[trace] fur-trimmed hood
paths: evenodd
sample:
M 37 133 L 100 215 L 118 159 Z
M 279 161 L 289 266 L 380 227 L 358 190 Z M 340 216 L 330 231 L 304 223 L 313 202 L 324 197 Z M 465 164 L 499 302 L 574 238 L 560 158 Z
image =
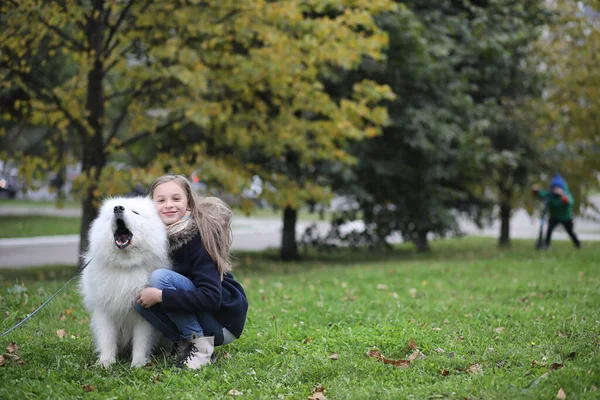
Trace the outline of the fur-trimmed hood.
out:
M 177 232 L 170 233 L 168 234 L 169 246 L 171 254 L 172 254 L 178 250 L 194 238 L 199 232 L 197 225 L 192 217 L 186 225 L 185 229 Z

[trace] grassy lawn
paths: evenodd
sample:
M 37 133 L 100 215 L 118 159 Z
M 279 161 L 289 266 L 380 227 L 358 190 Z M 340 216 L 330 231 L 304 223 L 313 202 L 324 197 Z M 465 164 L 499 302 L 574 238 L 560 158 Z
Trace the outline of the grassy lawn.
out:
M 16 238 L 51 235 L 78 234 L 80 231 L 80 218 L 57 217 L 49 216 L 0 216 L 0 238 Z
M 534 252 L 532 241 L 516 241 L 511 250 L 499 251 L 492 239 L 467 239 L 435 242 L 432 255 L 418 255 L 409 247 L 400 247 L 394 255 L 362 253 L 333 253 L 323 257 L 312 256 L 305 262 L 284 265 L 273 260 L 270 253 L 240 254 L 236 276 L 245 286 L 251 307 L 244 335 L 237 341 L 218 350 L 218 363 L 196 372 L 174 369 L 165 357 L 157 357 L 154 364 L 132 371 L 125 359 L 107 372 L 96 365 L 88 319 L 73 283 L 27 323 L 0 341 L 4 351 L 12 340 L 18 345 L 17 360 L 5 355 L 4 366 L 0 367 L 0 398 L 43 398 L 194 399 L 233 398 L 230 393 L 241 393 L 240 398 L 308 399 L 313 389 L 322 384 L 327 399 L 554 399 L 562 387 L 567 399 L 598 399 L 600 383 L 600 250 L 588 246 L 578 253 L 566 242 L 556 242 L 550 252 Z M 74 270 L 3 270 L 0 282 L 0 311 L 4 318 L 0 331 L 4 331 L 53 294 Z M 407 346 L 412 338 L 425 358 L 416 358 L 405 368 L 383 363 L 365 354 L 375 348 L 389 360 L 409 359 L 413 351 Z M 56 333 L 60 330 L 67 332 L 62 339 Z
M 48 208 L 56 208 L 57 204 L 56 201 L 36 201 L 32 200 L 10 199 L 0 199 L 0 207 L 4 207 L 8 208 L 13 207 L 22 207 L 41 208 L 39 207 Z M 81 202 L 73 200 L 63 202 L 63 208 L 76 209 L 81 207 Z

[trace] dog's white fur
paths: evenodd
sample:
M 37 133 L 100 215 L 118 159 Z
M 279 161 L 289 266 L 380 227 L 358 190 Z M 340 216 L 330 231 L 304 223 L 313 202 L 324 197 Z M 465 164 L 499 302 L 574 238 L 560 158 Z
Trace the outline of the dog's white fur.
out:
M 110 198 L 103 203 L 98 216 L 91 225 L 89 233 L 89 245 L 84 262 L 89 263 L 82 273 L 80 289 L 85 305 L 91 316 L 91 324 L 100 365 L 107 367 L 116 361 L 117 355 L 124 350 L 131 348 L 132 368 L 146 365 L 160 333 L 135 311 L 134 307 L 138 294 L 148 283 L 148 279 L 152 271 L 158 268 L 169 268 L 168 245 L 166 230 L 151 200 L 145 196 L 134 198 Z M 126 226 L 133 235 L 129 246 L 121 250 L 116 244 L 114 235 L 119 217 L 123 220 Z M 125 209 L 118 216 L 114 210 L 121 205 Z

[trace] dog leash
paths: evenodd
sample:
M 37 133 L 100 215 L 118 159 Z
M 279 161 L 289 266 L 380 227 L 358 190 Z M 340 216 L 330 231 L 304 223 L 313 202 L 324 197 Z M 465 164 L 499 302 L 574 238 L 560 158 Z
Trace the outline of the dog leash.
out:
M 45 306 L 57 295 L 72 281 L 88 266 L 92 259 L 91 259 L 80 268 L 74 276 L 70 279 L 55 293 L 49 298 L 40 306 L 25 318 L 5 332 L 0 335 L 0 338 L 4 337 L 17 328 L 23 324 L 39 311 Z

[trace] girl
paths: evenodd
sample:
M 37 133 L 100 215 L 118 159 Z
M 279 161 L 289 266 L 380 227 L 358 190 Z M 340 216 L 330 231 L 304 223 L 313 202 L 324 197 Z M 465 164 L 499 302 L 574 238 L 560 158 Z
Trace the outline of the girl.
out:
M 140 292 L 135 308 L 144 318 L 174 343 L 176 361 L 192 369 L 197 369 L 210 363 L 215 346 L 227 344 L 240 337 L 245 323 L 248 305 L 244 290 L 231 273 L 232 266 L 229 257 L 231 241 L 231 225 L 232 212 L 228 206 L 218 198 L 210 197 L 203 198 L 194 192 L 189 181 L 182 175 L 165 175 L 155 180 L 148 190 L 162 221 L 166 224 L 173 265 L 173 270 L 159 269 L 150 274 L 149 287 Z

